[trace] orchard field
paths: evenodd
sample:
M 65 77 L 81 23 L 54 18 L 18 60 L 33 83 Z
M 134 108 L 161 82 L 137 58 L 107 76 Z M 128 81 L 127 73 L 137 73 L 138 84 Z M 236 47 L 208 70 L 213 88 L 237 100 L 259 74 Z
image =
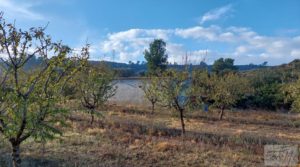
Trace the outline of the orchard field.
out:
M 266 111 L 249 111 L 245 110 L 227 111 L 222 121 L 218 120 L 217 112 L 213 111 L 204 112 L 202 111 L 194 111 L 186 115 L 186 135 L 181 137 L 180 121 L 174 113 L 164 108 L 160 108 L 152 115 L 150 108 L 146 107 L 124 106 L 108 105 L 106 109 L 102 111 L 103 117 L 98 117 L 92 126 L 90 123 L 90 116 L 78 111 L 79 106 L 76 107 L 76 102 L 71 102 L 73 111 L 67 121 L 68 126 L 62 129 L 65 134 L 57 138 L 46 143 L 36 143 L 31 140 L 26 141 L 22 147 L 23 166 L 129 166 L 246 166 L 264 166 L 263 150 L 264 144 L 300 144 L 300 123 L 299 114 L 286 114 L 274 113 Z M 1 166 L 9 165 L 10 149 L 9 144 L 5 142 L 0 142 L 0 162 Z
M 221 19 L 225 13 L 236 11 L 230 8 L 239 6 L 231 4 L 208 11 L 195 27 L 184 27 L 182 23 L 175 28 L 161 29 L 157 23 L 158 29 L 149 29 L 133 28 L 126 31 L 114 32 L 123 28 L 110 29 L 108 23 L 112 25 L 129 22 L 110 21 L 104 23 L 105 28 L 98 31 L 96 27 L 78 32 L 88 22 L 99 23 L 97 17 L 90 15 L 91 21 L 82 15 L 87 12 L 101 12 L 96 4 L 104 1 L 84 2 L 71 1 L 60 4 L 56 1 L 38 2 L 30 0 L 33 4 L 18 3 L 13 0 L 0 0 L 0 15 L 0 167 L 109 167 L 196 166 L 232 166 L 237 167 L 251 166 L 255 167 L 268 165 L 279 166 L 297 166 L 300 162 L 300 42 L 299 29 L 274 29 L 276 36 L 262 35 L 248 27 L 225 27 L 205 23 Z M 44 16 L 31 11 L 31 7 L 55 3 L 55 9 Z M 50 16 L 60 9 L 73 18 L 64 21 Z M 31 25 L 46 23 L 47 17 L 57 25 L 48 29 L 49 24 L 27 28 Z M 65 10 L 72 3 L 81 3 L 83 9 Z M 143 13 L 149 7 L 142 5 L 148 1 L 138 1 Z M 188 5 L 202 7 L 197 0 Z M 298 6 L 297 13 L 300 5 L 290 3 L 290 7 Z M 101 19 L 107 20 L 106 12 Z M 88 39 L 88 35 L 93 36 L 90 43 Z M 85 5 L 95 4 L 86 9 Z M 43 12 L 48 6 L 37 11 Z M 17 23 L 14 17 L 22 20 Z M 81 11 L 73 15 L 72 11 Z

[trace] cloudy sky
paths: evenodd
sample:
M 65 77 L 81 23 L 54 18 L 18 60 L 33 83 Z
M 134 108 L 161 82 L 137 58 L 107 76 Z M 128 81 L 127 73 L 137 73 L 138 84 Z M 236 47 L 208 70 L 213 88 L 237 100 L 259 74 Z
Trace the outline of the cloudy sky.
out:
M 189 63 L 196 64 L 203 60 L 210 64 L 219 57 L 229 57 L 235 59 L 236 64 L 259 64 L 267 61 L 269 65 L 276 65 L 289 62 L 300 57 L 300 0 L 294 0 L 179 0 L 0 0 L 0 11 L 4 11 L 4 17 L 9 21 L 16 21 L 17 26 L 24 29 L 34 26 L 44 26 L 49 22 L 47 32 L 56 40 L 61 40 L 65 43 L 75 48 L 82 46 L 87 41 L 92 44 L 91 51 L 91 58 L 97 60 L 113 60 L 118 62 L 139 61 L 144 61 L 143 53 L 153 39 L 160 38 L 167 42 L 167 49 L 169 56 L 169 62 L 183 63 L 183 56 L 187 54 Z

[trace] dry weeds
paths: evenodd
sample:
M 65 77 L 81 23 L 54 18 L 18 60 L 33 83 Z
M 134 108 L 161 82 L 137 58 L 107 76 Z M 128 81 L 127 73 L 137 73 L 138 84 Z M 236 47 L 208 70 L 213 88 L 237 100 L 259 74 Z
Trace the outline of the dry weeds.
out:
M 36 144 L 32 140 L 28 140 L 22 147 L 23 166 L 115 166 L 213 166 L 263 166 L 263 145 L 273 143 L 298 143 L 300 136 L 298 128 L 283 126 L 244 123 L 237 121 L 228 121 L 229 118 L 240 119 L 245 119 L 242 113 L 227 113 L 227 120 L 221 121 L 215 121 L 208 119 L 203 119 L 195 117 L 196 113 L 192 113 L 186 121 L 187 129 L 187 133 L 185 137 L 181 136 L 179 122 L 178 118 L 173 116 L 168 110 L 157 111 L 155 115 L 148 114 L 148 110 L 143 109 L 118 107 L 114 106 L 104 113 L 105 119 L 98 119 L 92 127 L 89 122 L 89 116 L 77 112 L 73 112 L 68 121 L 69 127 L 64 128 L 64 136 L 58 138 L 45 144 Z M 0 166 L 9 165 L 10 148 L 4 140 L 0 140 Z M 247 113 L 247 119 L 252 120 L 263 121 L 268 114 L 256 112 L 254 113 Z M 275 121 L 282 118 L 294 120 L 294 117 L 286 117 L 282 115 L 270 116 L 269 120 Z M 259 116 L 263 118 L 256 118 Z

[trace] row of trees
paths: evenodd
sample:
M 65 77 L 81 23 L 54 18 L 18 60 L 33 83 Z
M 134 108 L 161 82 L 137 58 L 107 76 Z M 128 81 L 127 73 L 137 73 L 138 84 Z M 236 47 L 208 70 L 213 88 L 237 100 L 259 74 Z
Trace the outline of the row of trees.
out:
M 152 76 L 149 81 L 145 81 L 143 88 L 145 93 L 145 97 L 151 102 L 152 106 L 152 112 L 154 112 L 155 105 L 157 104 L 160 106 L 173 108 L 176 111 L 178 111 L 180 117 L 182 128 L 182 133 L 185 134 L 184 116 L 184 112 L 191 108 L 196 108 L 205 104 L 210 104 L 215 107 L 220 109 L 219 116 L 220 121 L 224 114 L 224 109 L 232 107 L 238 102 L 238 100 L 246 97 L 250 95 L 253 91 L 248 80 L 237 73 L 229 73 L 225 75 L 220 76 L 216 74 L 211 74 L 205 70 L 197 70 L 193 71 L 191 75 L 185 71 L 167 70 L 164 72 L 162 72 L 160 76 Z
M 143 88 L 146 98 L 152 103 L 152 112 L 154 112 L 155 105 L 168 106 L 179 112 L 182 128 L 183 135 L 185 131 L 184 116 L 184 112 L 191 108 L 202 106 L 207 104 L 220 109 L 219 119 L 222 120 L 225 108 L 237 107 L 274 109 L 279 107 L 283 108 L 292 109 L 292 111 L 299 111 L 300 107 L 300 85 L 299 74 L 296 67 L 295 71 L 288 68 L 280 69 L 276 70 L 272 69 L 263 69 L 247 72 L 238 72 L 234 64 L 234 60 L 229 58 L 225 59 L 221 58 L 215 61 L 211 72 L 206 69 L 195 69 L 191 72 L 171 69 L 161 68 L 159 64 L 166 64 L 165 57 L 167 57 L 165 50 L 166 44 L 161 40 L 155 40 L 150 45 L 150 50 L 145 52 L 145 57 L 148 62 L 148 71 L 149 81 L 145 81 Z M 293 66 L 293 70 L 299 61 L 296 61 Z

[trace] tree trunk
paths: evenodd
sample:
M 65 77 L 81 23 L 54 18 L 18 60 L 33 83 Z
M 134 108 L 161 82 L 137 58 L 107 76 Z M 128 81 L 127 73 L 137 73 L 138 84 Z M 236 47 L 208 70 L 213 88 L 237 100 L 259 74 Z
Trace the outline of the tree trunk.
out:
M 90 115 L 91 113 L 91 126 L 93 124 L 94 120 L 94 110 L 91 110 Z
M 225 107 L 223 106 L 222 105 L 221 110 L 219 114 L 219 120 L 222 120 L 223 119 L 224 111 Z
M 151 114 L 154 114 L 155 107 L 155 103 L 152 102 L 152 110 Z
M 12 153 L 13 167 L 20 167 L 21 165 L 20 150 L 20 144 L 15 143 L 17 144 L 12 144 L 12 149 L 13 149 Z
M 183 112 L 185 110 L 181 109 L 180 109 L 180 116 L 182 128 L 182 137 L 185 133 L 185 125 L 184 123 Z

